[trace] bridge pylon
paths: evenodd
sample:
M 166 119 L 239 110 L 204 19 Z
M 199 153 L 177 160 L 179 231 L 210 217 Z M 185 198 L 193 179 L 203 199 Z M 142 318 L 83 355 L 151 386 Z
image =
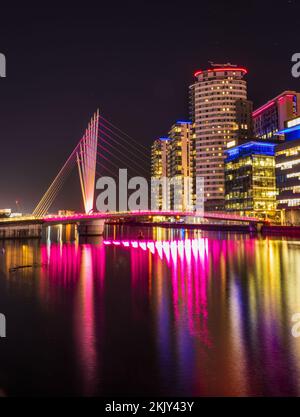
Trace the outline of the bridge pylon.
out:
M 79 145 L 78 151 L 76 153 L 76 157 L 80 180 L 81 188 L 85 211 L 86 214 L 90 214 L 93 210 L 94 204 L 95 182 L 97 155 L 98 136 L 99 126 L 99 109 L 93 117 Z
M 94 200 L 95 182 L 97 158 L 97 150 L 99 130 L 99 123 L 100 115 L 98 109 L 92 118 L 82 138 L 76 146 L 67 160 L 37 205 L 32 214 L 37 218 L 43 218 L 48 212 L 61 188 L 77 162 L 82 193 L 85 211 L 86 214 L 90 214 L 93 210 Z

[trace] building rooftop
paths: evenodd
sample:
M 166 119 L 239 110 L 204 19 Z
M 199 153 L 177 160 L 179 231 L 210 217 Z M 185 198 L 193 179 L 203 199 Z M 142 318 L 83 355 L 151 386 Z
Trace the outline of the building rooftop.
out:
M 175 122 L 177 123 L 175 124 L 192 124 L 192 122 L 191 121 L 187 121 L 179 120 Z
M 275 149 L 276 145 L 275 143 L 256 141 L 251 141 L 226 150 L 225 151 L 226 156 L 225 162 L 229 162 L 239 158 L 240 157 L 255 155 L 260 155 L 275 156 Z
M 295 91 L 287 90 L 278 95 L 274 98 L 270 100 L 266 103 L 255 110 L 253 112 L 253 117 L 255 117 L 259 115 L 262 112 L 273 106 L 277 101 L 282 99 L 285 97 L 293 97 L 293 96 L 298 93 Z
M 211 68 L 204 70 L 199 70 L 194 73 L 195 78 L 205 72 L 216 72 L 233 71 L 242 72 L 245 74 L 249 73 L 248 72 L 246 68 L 240 67 L 236 67 L 230 64 L 231 65 L 226 66 L 226 63 L 225 65 L 221 67 L 217 67 Z

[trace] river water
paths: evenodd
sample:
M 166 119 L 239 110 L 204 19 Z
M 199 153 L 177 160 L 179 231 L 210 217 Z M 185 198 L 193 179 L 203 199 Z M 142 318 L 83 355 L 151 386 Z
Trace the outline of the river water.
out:
M 139 230 L 135 228 L 107 227 L 104 237 L 87 238 L 81 241 L 75 240 L 71 229 L 59 227 L 47 235 L 46 241 L 0 241 L 0 313 L 5 314 L 7 338 L 0 339 L 0 390 L 5 395 L 151 396 L 247 396 L 300 395 L 300 339 L 292 336 L 292 316 L 300 311 L 300 241 L 296 239 L 258 237 L 249 235 L 163 229 L 159 228 Z

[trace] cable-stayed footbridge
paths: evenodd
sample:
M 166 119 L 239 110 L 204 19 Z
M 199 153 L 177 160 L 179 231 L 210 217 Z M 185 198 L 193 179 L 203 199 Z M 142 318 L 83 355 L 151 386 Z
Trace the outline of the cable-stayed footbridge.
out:
M 142 144 L 130 136 L 100 114 L 98 109 L 91 119 L 82 137 L 58 172 L 31 214 L 26 216 L 0 219 L 0 227 L 16 225 L 18 227 L 27 224 L 79 223 L 93 221 L 105 221 L 122 219 L 127 220 L 131 218 L 136 220 L 140 219 L 171 218 L 175 219 L 196 218 L 198 214 L 194 212 L 166 210 L 147 210 L 131 211 L 127 210 L 95 212 L 95 186 L 97 178 L 109 175 L 114 179 L 118 178 L 119 168 L 128 167 L 129 174 L 150 178 L 150 165 L 149 150 Z M 69 213 L 51 214 L 51 209 L 57 197 L 71 173 L 77 167 L 78 174 L 84 211 L 80 213 Z M 198 216 L 204 219 L 214 221 L 257 223 L 260 219 L 232 215 L 227 213 L 219 213 L 205 212 Z

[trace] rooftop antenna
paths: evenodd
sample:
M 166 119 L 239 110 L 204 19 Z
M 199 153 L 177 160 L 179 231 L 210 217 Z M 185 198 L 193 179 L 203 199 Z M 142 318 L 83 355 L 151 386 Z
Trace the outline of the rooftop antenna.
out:
M 230 67 L 234 68 L 238 66 L 236 64 L 232 64 L 228 62 L 229 63 L 223 64 L 214 63 L 213 61 L 208 61 L 211 66 L 214 67 Z

